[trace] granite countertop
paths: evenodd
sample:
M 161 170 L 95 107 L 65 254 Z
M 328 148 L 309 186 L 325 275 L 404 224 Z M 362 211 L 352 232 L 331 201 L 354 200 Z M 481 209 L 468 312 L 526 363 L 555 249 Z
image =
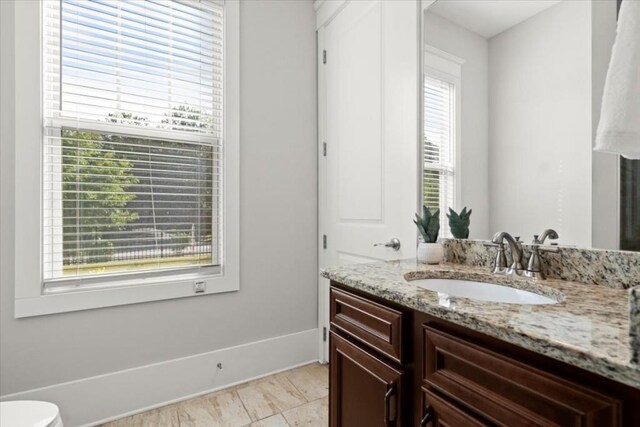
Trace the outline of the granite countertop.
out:
M 492 274 L 488 268 L 456 264 L 445 264 L 430 266 L 412 260 L 371 263 L 328 268 L 321 272 L 322 276 L 352 288 L 503 340 L 640 389 L 640 364 L 632 362 L 633 346 L 630 337 L 630 312 L 629 291 L 556 279 L 538 280 Z M 473 280 L 501 284 L 542 294 L 561 302 L 556 304 L 540 305 L 524 305 L 488 302 L 458 297 L 448 297 L 413 285 L 409 279 L 442 278 Z

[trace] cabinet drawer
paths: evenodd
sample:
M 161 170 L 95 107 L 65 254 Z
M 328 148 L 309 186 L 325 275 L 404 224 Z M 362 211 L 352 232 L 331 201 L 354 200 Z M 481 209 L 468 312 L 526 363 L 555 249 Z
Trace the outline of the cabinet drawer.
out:
M 436 328 L 426 325 L 423 327 L 424 345 L 424 385 L 445 395 L 498 425 L 507 426 L 620 426 L 620 402 L 610 397 L 542 371 Z
M 398 311 L 335 288 L 331 288 L 330 299 L 330 315 L 331 325 L 337 330 L 350 335 L 360 342 L 400 363 L 402 362 L 402 313 Z
M 422 388 L 425 409 L 420 427 L 455 427 L 459 426 L 472 427 L 489 427 L 478 419 L 477 419 L 446 399 L 441 397 L 429 390 Z M 426 411 L 430 412 L 428 418 L 426 418 Z

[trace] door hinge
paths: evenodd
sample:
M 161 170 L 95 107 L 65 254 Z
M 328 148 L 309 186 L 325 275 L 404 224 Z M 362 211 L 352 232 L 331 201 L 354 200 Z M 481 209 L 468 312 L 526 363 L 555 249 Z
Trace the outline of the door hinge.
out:
M 325 142 L 323 142 L 323 156 L 326 157 L 327 155 L 327 143 Z
M 326 64 L 327 62 L 327 51 L 325 50 L 323 50 L 323 64 Z
M 323 249 L 327 249 L 327 235 L 323 235 Z
M 326 342 L 327 340 L 327 328 L 325 327 L 323 327 L 323 342 Z

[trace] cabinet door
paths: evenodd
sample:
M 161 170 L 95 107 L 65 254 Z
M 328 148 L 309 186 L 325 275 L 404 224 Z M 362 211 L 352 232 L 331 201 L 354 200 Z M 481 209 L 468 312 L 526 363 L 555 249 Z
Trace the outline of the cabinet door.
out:
M 402 426 L 402 372 L 380 360 L 354 344 L 331 331 L 330 340 L 330 427 L 351 427 Z
M 423 393 L 424 409 L 420 427 L 456 427 L 460 426 L 471 427 L 485 427 L 489 424 L 485 424 L 478 419 L 469 414 L 446 399 L 439 396 L 429 390 L 422 388 Z

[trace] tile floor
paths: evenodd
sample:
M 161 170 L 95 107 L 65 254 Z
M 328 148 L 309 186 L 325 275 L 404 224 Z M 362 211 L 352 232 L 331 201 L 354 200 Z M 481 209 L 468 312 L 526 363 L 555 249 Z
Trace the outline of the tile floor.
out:
M 103 425 L 102 427 L 236 427 L 246 426 L 255 427 L 296 427 L 300 426 L 315 427 L 326 427 L 328 423 L 328 366 L 315 363 L 263 378 L 175 404 L 125 418 Z

